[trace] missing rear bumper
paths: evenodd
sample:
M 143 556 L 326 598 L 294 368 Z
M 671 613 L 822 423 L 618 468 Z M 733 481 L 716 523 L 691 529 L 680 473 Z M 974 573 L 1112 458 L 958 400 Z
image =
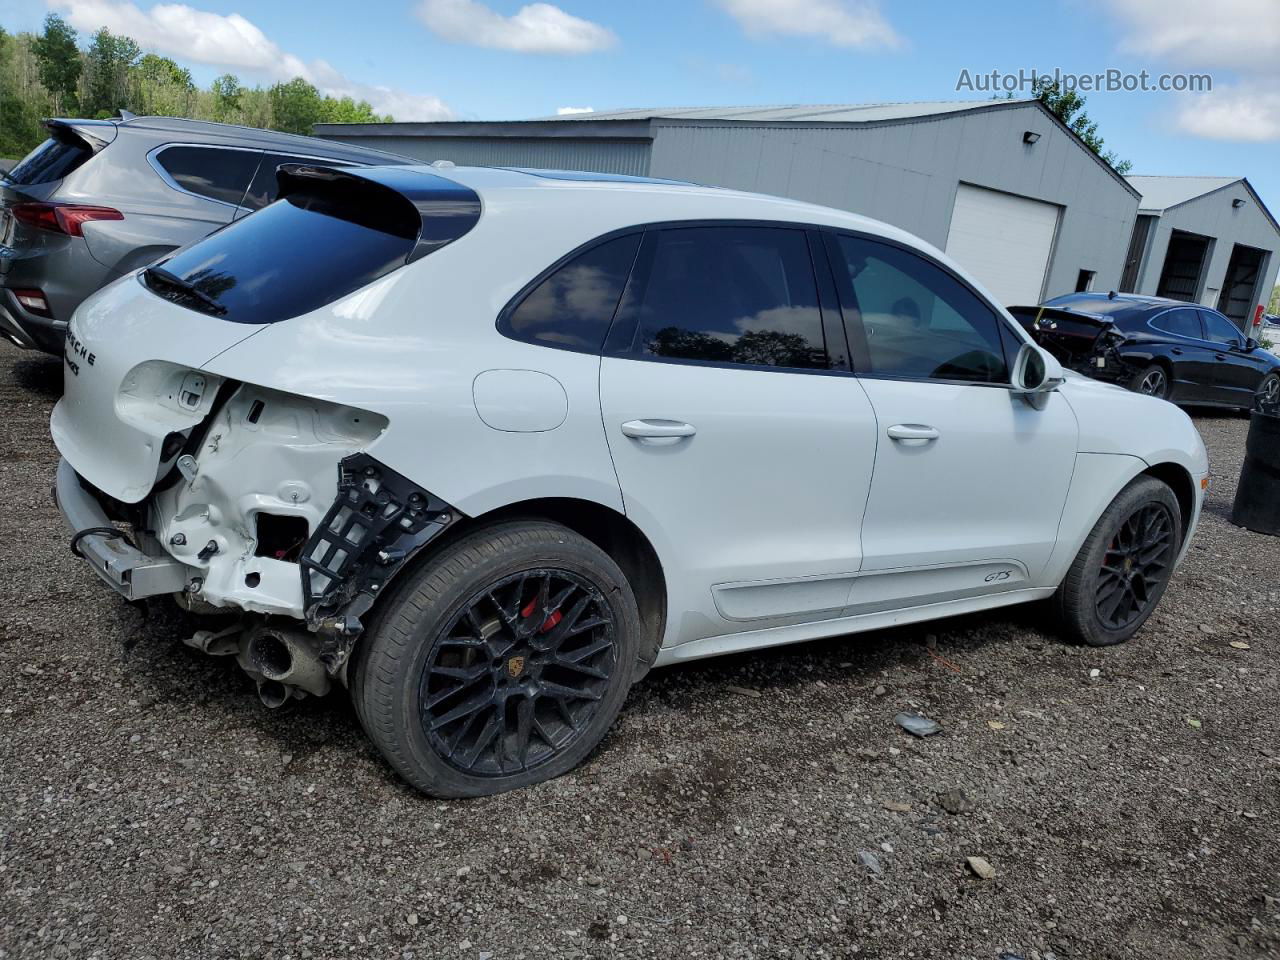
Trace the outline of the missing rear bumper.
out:
M 150 555 L 134 546 L 114 527 L 102 506 L 82 484 L 78 475 L 67 461 L 61 460 L 58 467 L 55 488 L 56 501 L 72 534 L 73 551 L 85 560 L 98 576 L 125 599 L 130 601 L 183 591 L 187 582 L 188 568 L 171 557 Z

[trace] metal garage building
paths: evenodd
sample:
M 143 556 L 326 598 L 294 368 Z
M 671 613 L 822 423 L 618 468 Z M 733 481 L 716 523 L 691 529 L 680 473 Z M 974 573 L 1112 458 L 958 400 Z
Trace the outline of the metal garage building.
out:
M 1006 304 L 1029 303 L 1077 289 L 1116 289 L 1138 212 L 1138 191 L 1091 151 L 1036 99 L 863 105 L 650 109 L 511 122 L 451 122 L 316 126 L 317 136 L 391 150 L 426 160 L 445 159 L 464 164 L 573 169 L 669 178 L 791 197 L 853 211 L 895 224 L 935 244 L 969 268 Z
M 1249 328 L 1260 304 L 1266 304 L 1280 271 L 1280 226 L 1246 179 L 1229 177 L 1133 176 L 1127 179 L 1143 195 L 1121 283 L 1123 291 L 1172 297 L 1216 307 L 1242 328 Z

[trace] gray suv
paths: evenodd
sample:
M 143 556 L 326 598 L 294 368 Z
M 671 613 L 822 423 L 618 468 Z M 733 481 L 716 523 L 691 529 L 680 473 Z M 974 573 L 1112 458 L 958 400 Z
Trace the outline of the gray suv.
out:
M 276 198 L 276 169 L 283 163 L 319 161 L 336 166 L 367 166 L 418 162 L 393 154 L 311 138 L 251 128 L 184 119 L 128 116 L 118 120 L 48 120 L 49 139 L 0 178 L 0 332 L 20 346 L 60 354 L 69 317 L 84 299 L 107 283 L 270 203 Z

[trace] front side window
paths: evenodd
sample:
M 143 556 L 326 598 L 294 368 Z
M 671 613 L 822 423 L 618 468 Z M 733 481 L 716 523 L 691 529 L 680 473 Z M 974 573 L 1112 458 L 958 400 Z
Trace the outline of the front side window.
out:
M 633 352 L 660 358 L 758 366 L 806 369 L 830 369 L 811 258 L 805 233 L 797 229 L 745 226 L 714 226 L 654 230 L 646 235 L 642 262 L 622 309 L 636 320 Z
M 893 377 L 999 383 L 1009 382 L 1009 371 L 1002 340 L 1001 322 L 995 311 L 953 276 L 923 258 L 898 247 L 859 237 L 839 236 L 838 249 L 848 280 L 844 296 L 852 294 L 853 304 L 844 304 L 847 319 L 851 315 L 865 336 L 871 374 Z
M 188 146 L 170 146 L 156 155 L 156 162 L 181 189 L 206 198 L 237 206 L 241 203 L 243 197 L 258 166 L 262 152 Z
M 1205 327 L 1208 340 L 1226 345 L 1237 345 L 1241 343 L 1242 337 L 1240 330 L 1226 318 L 1218 314 L 1205 311 L 1200 311 Z
M 1159 316 L 1152 322 L 1153 326 L 1160 330 L 1174 335 L 1196 339 L 1204 339 L 1199 315 L 1197 311 L 1187 308 L 1179 308 L 1167 312 Z
M 588 249 L 557 268 L 528 293 L 502 322 L 503 332 L 521 340 L 578 351 L 599 352 L 602 346 L 633 263 L 642 236 L 638 233 L 612 239 Z

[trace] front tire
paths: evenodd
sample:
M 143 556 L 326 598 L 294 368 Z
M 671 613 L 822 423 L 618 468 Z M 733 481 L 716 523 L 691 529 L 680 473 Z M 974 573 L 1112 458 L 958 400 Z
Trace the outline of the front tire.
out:
M 1162 399 L 1168 399 L 1171 394 L 1171 383 L 1165 368 L 1159 364 L 1151 364 L 1138 371 L 1131 379 L 1129 385 L 1131 391 Z
M 1177 499 L 1168 485 L 1150 476 L 1140 476 L 1123 489 L 1106 510 L 1089 535 L 1052 600 L 1054 614 L 1067 638 L 1090 646 L 1108 646 L 1125 642 L 1141 628 L 1161 600 L 1173 571 L 1182 537 L 1181 515 Z
M 514 521 L 483 528 L 446 547 L 399 589 L 357 652 L 351 693 L 362 726 L 388 762 L 415 788 L 437 797 L 476 797 L 516 789 L 562 775 L 579 764 L 600 743 L 619 712 L 632 678 L 640 641 L 640 619 L 632 591 L 614 560 L 592 543 L 560 525 L 538 521 Z
M 1271 412 L 1280 410 L 1280 373 L 1271 373 L 1263 378 L 1256 392 L 1252 409 Z

